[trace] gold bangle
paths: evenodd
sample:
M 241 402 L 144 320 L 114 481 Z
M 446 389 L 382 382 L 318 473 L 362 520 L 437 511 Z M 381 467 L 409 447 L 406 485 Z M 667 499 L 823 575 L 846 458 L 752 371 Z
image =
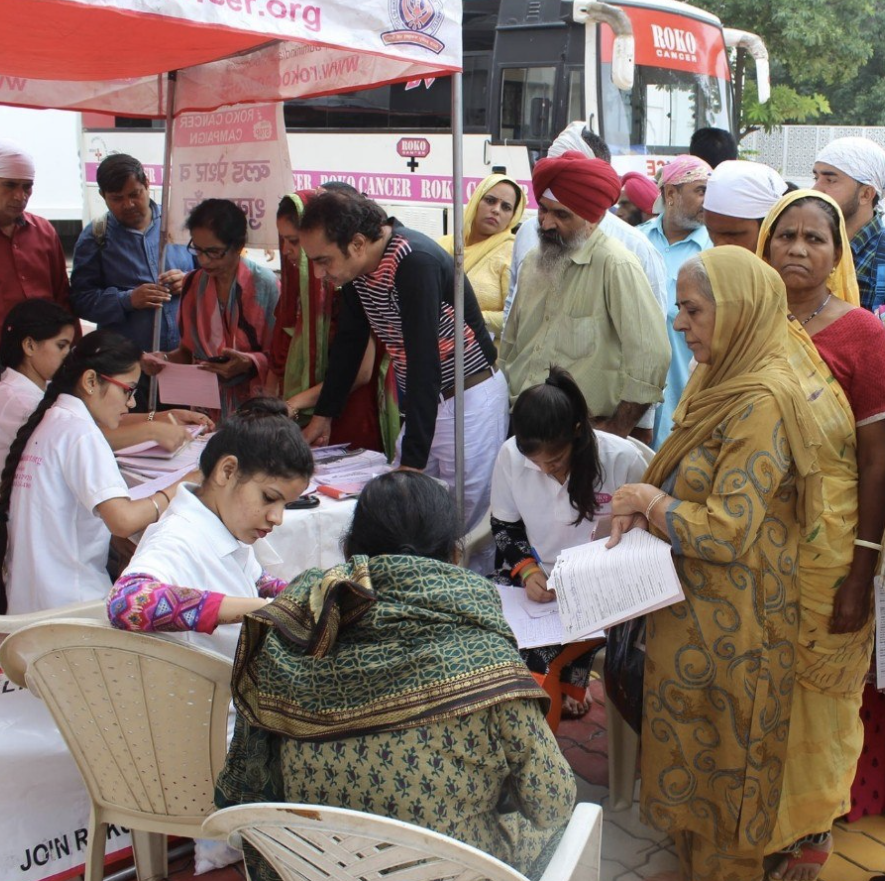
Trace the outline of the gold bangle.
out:
M 647 507 L 645 512 L 645 516 L 646 520 L 650 522 L 650 516 L 653 509 L 661 499 L 662 499 L 666 496 L 666 492 L 660 491 L 654 496 Z
M 166 499 L 167 505 L 171 504 L 171 499 L 169 495 L 162 489 L 159 489 L 157 492 L 162 495 Z
M 161 514 L 160 508 L 156 500 L 150 495 L 149 499 L 155 507 L 156 513 L 156 517 L 154 522 L 158 522 L 160 518 Z

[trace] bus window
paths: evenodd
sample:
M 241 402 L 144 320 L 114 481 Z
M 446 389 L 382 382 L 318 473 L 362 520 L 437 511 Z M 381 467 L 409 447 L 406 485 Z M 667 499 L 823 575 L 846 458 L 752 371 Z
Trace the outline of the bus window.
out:
M 531 68 L 507 68 L 502 71 L 502 82 L 500 120 L 500 135 L 502 139 L 521 141 L 551 139 L 556 67 L 535 67 Z
M 713 126 L 728 130 L 730 126 L 730 106 L 729 83 L 720 77 L 647 66 L 637 66 L 633 92 L 622 92 L 611 83 L 610 64 L 602 64 L 600 75 L 602 119 L 602 134 L 614 154 L 656 152 L 671 154 L 686 152 L 692 133 L 700 127 Z
M 491 72 L 491 53 L 465 53 L 463 61 L 463 71 L 462 82 L 464 127 L 466 132 L 483 133 L 487 131 L 487 114 L 488 94 Z
M 568 70 L 567 119 L 569 122 L 577 120 L 586 120 L 584 105 L 584 78 L 582 69 L 572 68 Z M 595 122 L 591 127 L 596 128 Z

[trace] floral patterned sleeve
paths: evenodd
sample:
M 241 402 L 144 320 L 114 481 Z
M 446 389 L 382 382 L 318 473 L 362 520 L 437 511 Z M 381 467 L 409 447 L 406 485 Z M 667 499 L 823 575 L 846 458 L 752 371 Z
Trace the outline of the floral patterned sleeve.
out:
M 503 558 L 503 571 L 515 580 L 522 569 L 534 562 L 532 550 L 523 521 L 507 522 L 491 516 L 491 530 L 497 548 Z

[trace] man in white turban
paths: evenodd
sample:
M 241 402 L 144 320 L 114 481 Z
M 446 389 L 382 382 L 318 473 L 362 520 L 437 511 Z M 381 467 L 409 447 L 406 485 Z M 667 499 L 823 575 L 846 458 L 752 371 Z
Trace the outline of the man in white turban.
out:
M 770 209 L 787 190 L 787 184 L 778 173 L 763 163 L 739 160 L 728 160 L 719 164 L 707 180 L 707 187 L 703 202 L 705 225 L 714 246 L 731 244 L 745 248 L 755 253 L 758 237 L 762 222 Z
M 818 155 L 813 167 L 814 188 L 831 196 L 839 205 L 844 216 L 861 296 L 861 306 L 871 310 L 885 303 L 885 228 L 876 209 L 885 188 L 885 150 L 873 141 L 860 137 L 845 137 L 830 142 Z
M 39 298 L 54 299 L 70 312 L 69 286 L 64 253 L 59 237 L 48 221 L 25 211 L 33 189 L 35 170 L 32 157 L 16 143 L 0 138 L 0 322 L 13 306 L 26 299 Z

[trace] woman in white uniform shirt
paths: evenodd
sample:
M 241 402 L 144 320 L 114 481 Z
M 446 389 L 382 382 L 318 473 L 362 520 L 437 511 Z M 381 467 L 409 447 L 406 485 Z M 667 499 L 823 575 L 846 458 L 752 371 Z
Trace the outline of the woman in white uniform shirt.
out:
M 18 431 L 38 406 L 50 381 L 70 349 L 74 338 L 75 319 L 53 300 L 39 298 L 20 302 L 10 310 L 0 329 L 0 362 L 5 368 L 0 376 L 0 471 Z M 191 438 L 185 425 L 198 424 L 211 431 L 215 426 L 205 415 L 186 410 L 177 409 L 158 413 L 125 414 L 116 429 L 101 428 L 113 450 L 150 440 L 170 451 L 176 450 Z
M 632 442 L 606 432 L 593 432 L 585 398 L 567 370 L 553 366 L 545 382 L 523 391 L 514 404 L 512 419 L 514 434 L 501 448 L 494 468 L 491 496 L 491 524 L 501 566 L 495 581 L 524 586 L 530 599 L 542 603 L 555 600 L 555 593 L 547 588 L 547 576 L 561 550 L 591 541 L 601 518 L 610 516 L 612 495 L 619 486 L 641 478 L 645 470 L 644 460 Z M 586 689 L 593 652 L 573 660 L 562 670 L 563 717 L 582 716 L 589 708 Z M 546 675 L 550 664 L 564 649 L 556 645 L 521 652 L 532 672 Z
M 74 318 L 55 301 L 38 298 L 17 303 L 7 314 L 0 332 L 0 362 L 4 367 L 0 380 L 0 469 L 5 461 L 11 446 L 19 429 L 38 406 L 50 381 L 68 353 L 74 339 Z
M 0 581 L 0 612 L 21 613 L 51 608 L 68 603 L 105 598 L 112 584 L 105 568 L 111 534 L 127 538 L 160 518 L 176 488 L 133 502 L 101 427 L 115 429 L 133 404 L 132 398 L 140 373 L 140 349 L 114 331 L 100 330 L 86 335 L 65 358 L 39 405 L 19 431 L 11 447 L 0 480 L 0 561 L 3 565 Z
M 282 522 L 285 504 L 300 497 L 313 471 L 313 456 L 282 400 L 256 397 L 241 406 L 210 440 L 200 459 L 203 484 L 182 486 L 164 518 L 147 529 L 128 567 L 117 581 L 107 603 L 110 622 L 120 629 L 147 631 L 179 631 L 180 638 L 234 657 L 242 617 L 272 599 L 287 583 L 269 576 L 257 561 L 252 545 Z

